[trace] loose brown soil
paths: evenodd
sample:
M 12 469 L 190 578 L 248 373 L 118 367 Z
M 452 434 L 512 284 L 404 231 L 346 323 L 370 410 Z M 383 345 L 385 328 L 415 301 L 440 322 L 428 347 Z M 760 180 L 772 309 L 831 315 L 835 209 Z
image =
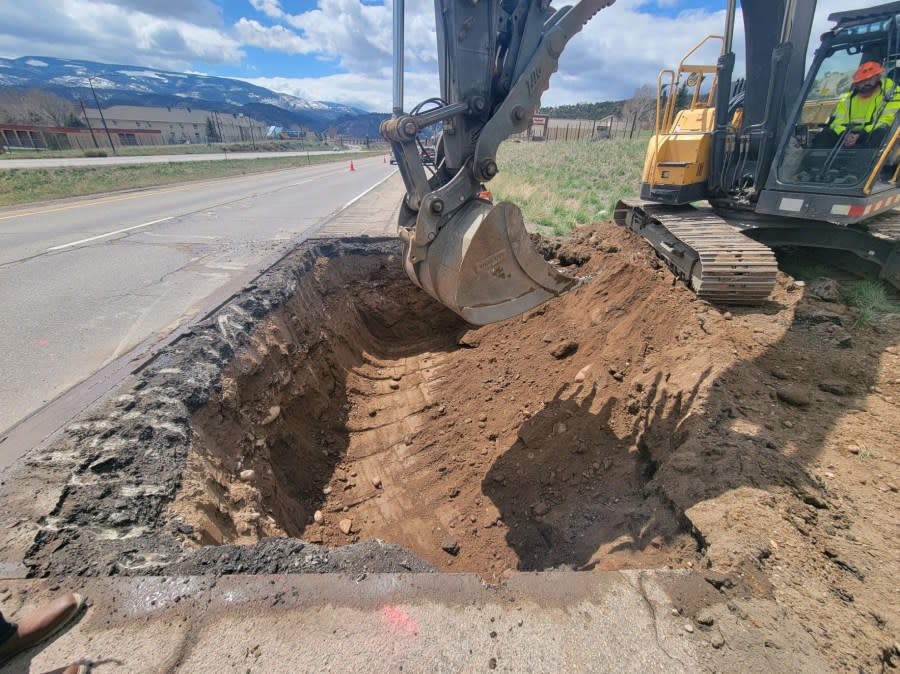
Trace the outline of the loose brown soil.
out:
M 817 299 L 784 275 L 766 306 L 725 311 L 700 301 L 672 278 L 640 240 L 611 224 L 587 227 L 555 254 L 584 263 L 572 272 L 587 278 L 580 288 L 517 319 L 473 330 L 437 305 L 381 259 L 320 258 L 308 283 L 283 307 L 266 317 L 221 377 L 217 394 L 191 417 L 192 445 L 179 493 L 166 516 L 184 524 L 185 545 L 249 544 L 271 536 L 289 536 L 330 547 L 374 539 L 400 544 L 443 571 L 473 571 L 494 582 L 515 570 L 689 567 L 706 571 L 713 586 L 741 584 L 749 596 L 771 597 L 794 614 L 834 668 L 873 671 L 898 662 L 896 641 L 900 640 L 897 465 L 900 430 L 900 325 L 895 317 L 852 331 L 853 309 Z M 692 616 L 705 601 L 685 595 L 681 607 Z M 783 636 L 772 633 L 773 648 L 791 648 Z
M 322 239 L 302 245 L 222 308 L 160 353 L 132 386 L 89 410 L 54 445 L 32 454 L 0 487 L 6 513 L 0 528 L 0 568 L 25 564 L 31 576 L 51 576 L 343 572 L 357 578 L 373 572 L 471 571 L 494 583 L 516 570 L 692 568 L 669 576 L 668 596 L 705 646 L 703 661 L 710 671 L 781 671 L 824 660 L 834 670 L 878 672 L 900 663 L 898 460 L 900 381 L 900 322 L 897 315 L 854 329 L 854 311 L 782 276 L 767 305 L 726 311 L 699 301 L 664 269 L 643 241 L 611 224 L 599 224 L 544 250 L 586 281 L 576 290 L 516 319 L 474 330 L 431 300 L 402 275 L 396 239 Z

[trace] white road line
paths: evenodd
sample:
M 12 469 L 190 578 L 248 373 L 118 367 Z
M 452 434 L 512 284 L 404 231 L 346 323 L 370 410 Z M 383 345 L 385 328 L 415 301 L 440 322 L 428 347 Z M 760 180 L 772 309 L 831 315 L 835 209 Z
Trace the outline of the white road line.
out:
M 352 200 L 346 203 L 340 210 L 345 210 L 357 201 L 379 186 L 393 176 L 397 171 L 396 169 L 383 179 L 352 199 Z
M 174 216 L 167 217 L 144 223 L 130 227 L 121 229 L 95 236 L 49 248 L 46 251 L 50 252 L 87 243 L 119 234 L 131 231 L 163 222 L 173 219 Z

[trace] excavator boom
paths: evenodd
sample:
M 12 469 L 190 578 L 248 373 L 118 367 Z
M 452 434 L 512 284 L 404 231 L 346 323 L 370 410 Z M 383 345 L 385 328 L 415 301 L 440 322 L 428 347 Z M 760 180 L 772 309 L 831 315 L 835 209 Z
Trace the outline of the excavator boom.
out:
M 511 203 L 493 204 L 484 187 L 499 171 L 496 157 L 500 143 L 510 135 L 527 129 L 566 44 L 594 14 L 614 0 L 585 0 L 555 11 L 546 0 L 434 0 L 442 96 L 427 100 L 405 114 L 402 101 L 403 1 L 395 2 L 394 38 L 395 54 L 394 116 L 382 124 L 381 133 L 390 143 L 407 190 L 398 225 L 405 246 L 404 265 L 410 280 L 469 322 L 478 325 L 499 321 L 523 312 L 576 286 L 579 280 L 561 274 L 532 249 L 520 210 Z M 439 123 L 442 127 L 433 174 L 428 175 L 418 137 L 425 128 Z

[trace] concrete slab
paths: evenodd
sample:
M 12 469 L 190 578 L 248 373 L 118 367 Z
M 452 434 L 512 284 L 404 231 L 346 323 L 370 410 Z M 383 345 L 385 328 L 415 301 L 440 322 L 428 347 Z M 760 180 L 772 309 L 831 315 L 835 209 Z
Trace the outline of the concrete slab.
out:
M 76 583 L 92 604 L 78 623 L 59 638 L 14 660 L 8 667 L 10 672 L 42 672 L 79 660 L 98 672 L 146 672 L 447 671 L 555 671 L 682 672 L 703 669 L 699 652 L 710 649 L 701 633 L 685 633 L 683 619 L 677 621 L 660 582 L 664 572 L 632 572 L 520 574 L 501 586 L 485 585 L 476 576 L 460 574 L 377 575 L 360 578 L 332 575 L 177 578 L 85 579 Z M 8 596 L 27 596 L 29 605 L 50 596 L 49 588 L 61 585 L 58 581 L 15 581 L 5 583 Z

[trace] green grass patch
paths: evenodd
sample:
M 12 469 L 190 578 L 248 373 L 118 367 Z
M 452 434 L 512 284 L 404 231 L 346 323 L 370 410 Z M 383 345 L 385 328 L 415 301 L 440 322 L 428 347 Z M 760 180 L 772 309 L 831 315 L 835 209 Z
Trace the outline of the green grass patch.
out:
M 861 327 L 872 323 L 884 316 L 900 312 L 899 308 L 891 301 L 883 284 L 876 281 L 861 280 L 849 283 L 842 290 L 844 300 L 848 305 L 857 308 L 857 314 L 854 320 L 853 327 Z
M 529 142 L 506 141 L 500 147 L 498 153 L 499 174 L 488 185 L 496 200 L 511 201 L 521 208 L 526 220 L 549 228 L 557 235 L 563 235 L 577 226 L 610 219 L 614 205 L 620 198 L 638 196 L 643 163 L 648 139 L 644 137 L 629 139 Z
M 12 169 L 0 171 L 0 206 L 8 206 L 32 202 L 201 180 L 278 170 L 332 162 L 347 162 L 351 159 L 368 156 L 372 153 L 348 153 L 339 156 L 323 155 L 280 157 L 249 159 L 103 166 Z
M 207 154 L 250 152 L 318 151 L 330 150 L 337 145 L 333 142 L 302 140 L 268 140 L 253 142 L 249 141 L 225 143 L 131 146 L 117 146 L 114 153 L 109 147 L 59 150 L 40 150 L 36 151 L 22 150 L 7 152 L 0 152 L 0 162 L 7 159 L 91 157 L 102 156 L 139 156 L 162 155 Z
M 823 264 L 804 262 L 796 262 L 785 260 L 779 260 L 779 264 L 783 271 L 793 277 L 794 279 L 809 282 L 822 277 L 830 277 L 834 272 L 833 268 Z

